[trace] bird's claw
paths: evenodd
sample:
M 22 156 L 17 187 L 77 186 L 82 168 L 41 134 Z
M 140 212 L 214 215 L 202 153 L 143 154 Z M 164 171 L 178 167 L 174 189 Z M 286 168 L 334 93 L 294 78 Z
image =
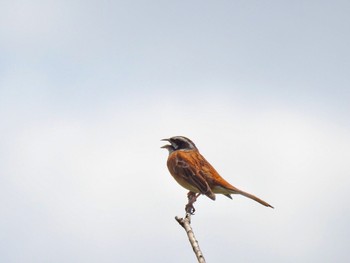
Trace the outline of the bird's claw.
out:
M 195 209 L 193 205 L 196 202 L 197 198 L 200 194 L 196 194 L 196 193 L 190 191 L 187 195 L 188 199 L 188 203 L 185 207 L 186 214 L 187 213 L 188 213 L 192 215 L 193 215 L 196 210 Z
M 187 214 L 188 213 L 192 215 L 194 215 L 195 209 L 193 205 L 194 204 L 189 203 L 185 206 L 185 210 Z

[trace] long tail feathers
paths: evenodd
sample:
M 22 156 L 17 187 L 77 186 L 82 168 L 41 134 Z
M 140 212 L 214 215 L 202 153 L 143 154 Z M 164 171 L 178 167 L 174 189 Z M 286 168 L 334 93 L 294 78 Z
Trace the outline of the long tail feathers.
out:
M 237 189 L 236 193 L 240 194 L 253 200 L 267 207 L 268 207 L 275 208 L 269 204 L 261 199 L 253 195 L 238 189 Z

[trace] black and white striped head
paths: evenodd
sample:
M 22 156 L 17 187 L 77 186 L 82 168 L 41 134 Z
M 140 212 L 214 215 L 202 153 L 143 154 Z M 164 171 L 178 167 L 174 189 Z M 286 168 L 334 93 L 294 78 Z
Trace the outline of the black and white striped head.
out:
M 167 141 L 172 145 L 164 145 L 162 148 L 168 149 L 169 153 L 172 153 L 173 151 L 180 150 L 197 150 L 197 148 L 193 142 L 189 139 L 183 136 L 175 136 L 168 139 L 164 139 L 161 141 Z

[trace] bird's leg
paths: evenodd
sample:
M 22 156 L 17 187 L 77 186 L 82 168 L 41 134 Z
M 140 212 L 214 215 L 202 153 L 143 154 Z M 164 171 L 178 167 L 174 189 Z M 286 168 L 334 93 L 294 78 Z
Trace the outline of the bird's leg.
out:
M 186 214 L 187 213 L 191 213 L 189 214 L 193 215 L 195 211 L 195 209 L 193 205 L 195 201 L 196 203 L 197 197 L 201 194 L 199 193 L 195 193 L 190 191 L 187 195 L 188 199 L 188 203 L 185 207 Z

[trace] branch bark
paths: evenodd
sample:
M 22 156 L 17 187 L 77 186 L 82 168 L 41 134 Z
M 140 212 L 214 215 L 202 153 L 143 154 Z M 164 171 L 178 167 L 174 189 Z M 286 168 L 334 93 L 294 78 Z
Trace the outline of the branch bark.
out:
M 196 256 L 199 263 L 204 263 L 206 262 L 202 252 L 200 249 L 198 242 L 195 237 L 194 233 L 191 226 L 191 214 L 187 212 L 185 218 L 180 218 L 176 216 L 175 218 L 178 223 L 184 228 L 188 237 L 190 243 Z

